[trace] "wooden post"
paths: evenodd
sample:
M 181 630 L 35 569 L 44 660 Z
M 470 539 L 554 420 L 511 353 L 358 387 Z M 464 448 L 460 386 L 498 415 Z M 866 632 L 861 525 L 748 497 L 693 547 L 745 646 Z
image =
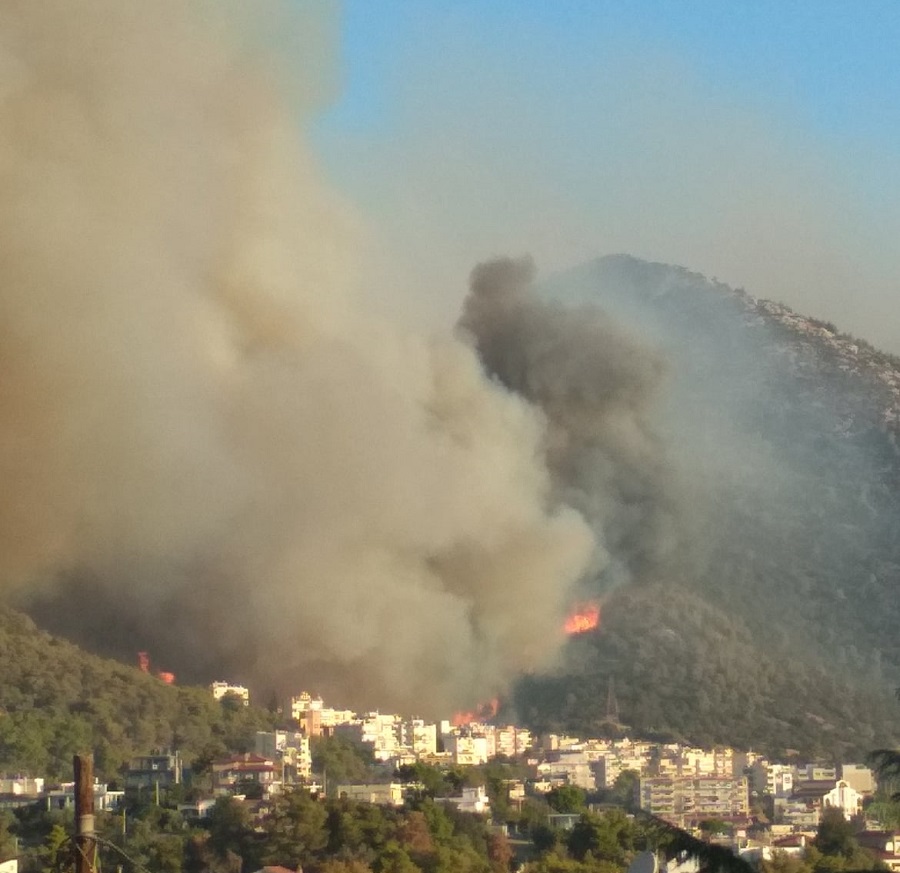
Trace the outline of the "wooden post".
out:
M 76 831 L 75 844 L 76 850 L 75 873 L 96 873 L 96 849 L 94 820 L 93 754 L 73 756 L 75 786 L 75 815 Z

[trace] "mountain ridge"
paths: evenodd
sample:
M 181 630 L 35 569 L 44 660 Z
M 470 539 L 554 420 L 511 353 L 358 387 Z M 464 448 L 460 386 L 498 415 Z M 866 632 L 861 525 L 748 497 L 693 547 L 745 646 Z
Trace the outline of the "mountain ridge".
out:
M 898 708 L 892 690 L 900 681 L 900 642 L 894 636 L 900 612 L 894 593 L 900 580 L 900 461 L 896 442 L 900 388 L 900 360 L 815 320 L 682 268 L 609 255 L 547 280 L 539 292 L 568 305 L 602 306 L 645 347 L 666 361 L 667 375 L 658 391 L 654 423 L 672 490 L 669 496 L 688 549 L 672 551 L 646 578 L 586 590 L 604 603 L 600 630 L 571 640 L 560 668 L 544 676 L 526 676 L 512 694 L 508 711 L 536 728 L 596 733 L 607 729 L 605 703 L 610 682 L 614 682 L 624 721 L 638 733 L 682 737 L 697 742 L 763 747 L 778 755 L 795 748 L 811 756 L 839 757 L 897 743 Z M 170 690 L 160 709 L 176 720 L 203 690 Z M 52 707 L 62 714 L 86 705 L 71 688 Z M 172 731 L 160 722 L 150 742 L 161 745 Z M 4 739 L 0 719 L 0 747 L 22 741 L 24 728 Z M 196 726 L 194 748 L 210 741 L 209 732 Z M 121 747 L 134 752 L 144 741 L 134 736 Z M 113 770 L 124 759 L 121 751 L 107 755 Z M 33 700 L 21 708 L 33 714 L 40 710 Z
M 625 720 L 638 729 L 746 745 L 749 740 L 737 717 L 738 704 L 721 683 L 703 689 L 707 707 L 723 714 L 720 729 L 676 702 L 699 699 L 696 683 L 710 680 L 703 660 L 725 654 L 747 666 L 724 671 L 729 683 L 754 687 L 755 707 L 772 698 L 767 719 L 753 719 L 756 743 L 774 751 L 791 747 L 826 756 L 865 751 L 869 742 L 895 743 L 893 688 L 900 682 L 900 654 L 893 631 L 900 616 L 894 595 L 900 580 L 900 506 L 896 486 L 900 478 L 897 432 L 900 360 L 823 322 L 687 270 L 619 255 L 594 260 L 547 280 L 540 289 L 545 298 L 568 305 L 598 306 L 667 360 L 669 369 L 656 424 L 678 495 L 680 514 L 691 519 L 681 527 L 695 553 L 682 568 L 674 560 L 652 579 L 597 593 L 604 598 L 604 622 L 592 640 L 576 640 L 568 663 L 552 680 L 567 691 L 562 699 L 545 681 L 531 676 L 517 689 L 516 705 L 540 723 L 560 729 L 596 729 L 605 715 L 597 708 L 613 678 Z M 647 590 L 668 601 L 671 615 L 707 614 L 710 624 L 730 629 L 723 643 L 695 628 L 706 644 L 674 654 L 651 621 L 625 620 L 623 602 L 653 613 Z M 669 690 L 655 679 L 651 663 L 667 670 L 680 656 L 690 661 Z M 828 696 L 856 700 L 857 719 L 835 713 Z M 629 679 L 609 663 L 614 650 L 618 661 L 641 664 Z M 653 697 L 671 699 L 667 716 L 646 702 Z M 617 639 L 624 626 L 642 642 Z M 796 712 L 792 698 L 805 701 L 805 714 Z M 823 688 L 819 701 L 808 689 L 818 683 Z M 791 718 L 781 719 L 777 707 L 786 708 Z

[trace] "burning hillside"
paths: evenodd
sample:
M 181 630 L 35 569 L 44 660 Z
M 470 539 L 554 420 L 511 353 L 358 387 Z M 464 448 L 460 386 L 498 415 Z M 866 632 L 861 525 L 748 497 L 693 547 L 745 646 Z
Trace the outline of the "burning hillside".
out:
M 566 619 L 564 625 L 564 630 L 567 635 L 576 635 L 588 632 L 599 628 L 601 612 L 599 604 L 593 603 L 586 603 L 578 606 Z
M 542 455 L 545 424 L 528 402 L 485 376 L 471 347 L 452 335 L 417 334 L 372 315 L 353 265 L 359 239 L 344 205 L 329 190 L 301 135 L 327 88 L 328 64 L 322 60 L 327 11 L 292 7 L 279 32 L 289 59 L 267 42 L 254 12 L 239 5 L 103 0 L 84 6 L 50 0 L 6 5 L 1 12 L 3 166 L 10 180 L 0 196 L 4 232 L 0 247 L 1 431 L 0 572 L 8 594 L 57 630 L 131 659 L 134 647 L 166 652 L 167 663 L 188 681 L 227 673 L 260 687 L 289 689 L 300 675 L 353 702 L 437 712 L 483 699 L 556 656 L 565 608 L 594 551 L 594 534 L 554 486 Z

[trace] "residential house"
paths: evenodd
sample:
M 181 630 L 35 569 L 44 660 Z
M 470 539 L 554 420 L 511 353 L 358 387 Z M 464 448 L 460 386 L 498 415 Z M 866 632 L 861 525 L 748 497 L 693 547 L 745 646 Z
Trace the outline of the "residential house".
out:
M 817 812 L 816 824 L 820 820 L 822 811 L 828 807 L 840 809 L 845 818 L 849 820 L 860 814 L 862 810 L 863 797 L 844 780 L 824 779 L 822 780 L 812 780 L 796 783 L 789 800 L 792 804 L 804 804 L 808 810 Z
M 251 790 L 259 792 L 265 797 L 281 789 L 280 773 L 281 767 L 276 767 L 274 759 L 247 753 L 215 761 L 212 765 L 212 781 L 214 794 L 243 794 Z
M 490 802 L 483 785 L 475 787 L 463 787 L 461 795 L 452 797 L 442 798 L 443 801 L 452 805 L 463 812 L 486 814 L 490 812 Z
M 868 850 L 883 864 L 891 871 L 900 871 L 900 835 L 892 831 L 874 830 L 866 830 L 857 834 L 856 838 L 860 846 Z
M 398 807 L 404 804 L 405 787 L 400 783 L 393 783 L 357 784 L 338 784 L 334 790 L 337 797 L 345 797 L 351 801 Z
M 182 759 L 179 752 L 175 751 L 142 756 L 132 759 L 125 775 L 125 781 L 126 789 L 139 791 L 146 788 L 157 789 L 166 789 L 182 783 L 183 769 Z

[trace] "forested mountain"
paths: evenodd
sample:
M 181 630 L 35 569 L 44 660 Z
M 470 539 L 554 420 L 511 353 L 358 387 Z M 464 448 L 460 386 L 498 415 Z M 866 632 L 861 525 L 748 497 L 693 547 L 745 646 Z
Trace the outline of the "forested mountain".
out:
M 892 690 L 900 681 L 900 598 L 900 455 L 897 448 L 900 361 L 821 322 L 678 268 L 615 255 L 553 278 L 543 290 L 547 298 L 567 305 L 599 307 L 665 362 L 666 371 L 651 416 L 666 473 L 665 492 L 674 532 L 671 547 L 657 566 L 620 584 L 600 578 L 593 587 L 604 603 L 602 627 L 588 639 L 575 639 L 565 667 L 554 678 L 530 678 L 521 685 L 516 699 L 519 709 L 540 724 L 581 731 L 595 730 L 606 714 L 607 687 L 613 677 L 622 720 L 640 732 L 655 730 L 691 739 L 836 755 L 857 753 L 895 739 L 900 722 Z
M 713 743 L 847 759 L 900 738 L 900 710 L 892 692 L 900 682 L 900 521 L 898 433 L 900 426 L 900 361 L 823 323 L 682 269 L 615 255 L 548 280 L 539 290 L 542 299 L 580 315 L 597 309 L 616 326 L 599 332 L 628 353 L 612 363 L 662 375 L 637 386 L 648 395 L 640 401 L 641 450 L 624 459 L 628 474 L 602 477 L 593 494 L 578 483 L 586 459 L 600 459 L 622 432 L 615 416 L 596 447 L 588 429 L 578 467 L 565 468 L 566 499 L 590 500 L 615 485 L 615 512 L 601 504 L 610 553 L 626 555 L 587 582 L 583 594 L 602 603 L 600 629 L 572 640 L 556 672 L 525 677 L 509 700 L 505 714 L 540 728 L 596 734 L 619 729 L 608 723 L 608 695 L 613 687 L 620 721 L 634 733 Z M 0 707 L 0 770 L 16 767 L 58 776 L 67 773 L 73 751 L 93 744 L 100 772 L 111 777 L 130 755 L 156 747 L 177 745 L 187 757 L 246 746 L 254 729 L 271 724 L 270 714 L 221 708 L 201 689 L 168 686 L 137 670 L 93 656 L 37 630 L 30 620 L 12 611 L 0 613 Z M 538 355 L 557 363 L 544 313 L 530 324 Z M 606 396 L 602 366 L 595 386 L 582 378 L 571 391 Z M 620 372 L 618 390 L 636 385 Z
M 633 735 L 709 746 L 721 744 L 764 751 L 780 759 L 796 753 L 808 759 L 859 760 L 874 748 L 893 744 L 898 731 L 897 705 L 890 693 L 869 683 L 859 683 L 813 658 L 793 656 L 789 645 L 773 648 L 752 637 L 743 621 L 705 603 L 697 594 L 673 585 L 620 589 L 607 600 L 601 630 L 574 638 L 568 650 L 566 667 L 557 675 L 528 677 L 521 682 L 514 699 L 519 717 L 540 730 L 566 731 L 581 735 Z M 609 704 L 618 705 L 620 725 L 609 723 Z
M 117 662 L 88 654 L 74 645 L 38 630 L 27 616 L 3 608 L 0 619 L 0 773 L 19 772 L 71 780 L 73 754 L 93 748 L 98 775 L 112 780 L 130 757 L 163 748 L 178 748 L 189 765 L 195 758 L 252 748 L 254 731 L 271 727 L 272 715 L 255 708 L 216 702 L 207 689 L 169 686 L 153 676 Z

